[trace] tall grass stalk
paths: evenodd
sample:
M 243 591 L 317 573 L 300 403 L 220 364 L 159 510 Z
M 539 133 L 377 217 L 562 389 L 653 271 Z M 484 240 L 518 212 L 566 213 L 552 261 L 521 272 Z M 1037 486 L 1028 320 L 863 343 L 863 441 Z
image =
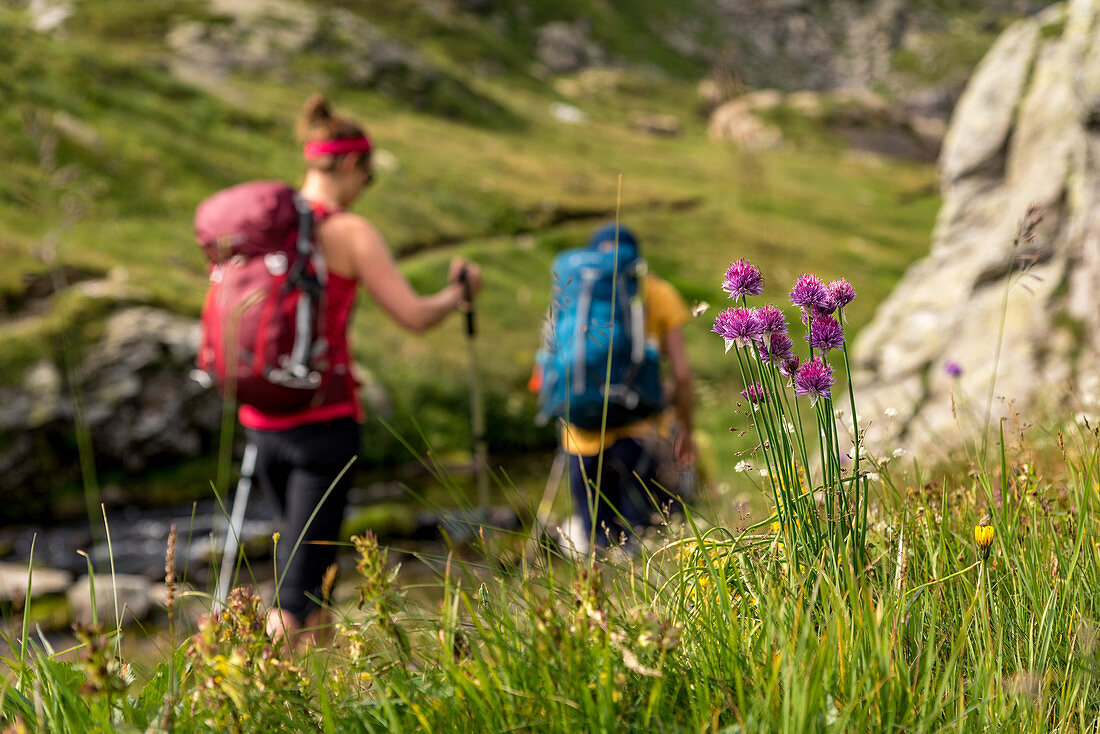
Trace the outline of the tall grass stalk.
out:
M 1004 289 L 1002 298 L 997 336 L 994 347 L 992 371 L 986 399 L 982 432 L 982 439 L 980 455 L 984 458 L 988 445 L 989 429 L 996 386 L 997 376 L 1002 354 L 1002 348 L 1007 319 L 1009 299 L 1013 283 L 1012 272 L 1022 265 L 1018 261 L 1018 254 L 1021 247 L 1029 245 L 1034 241 L 1036 229 L 1044 217 L 1045 211 L 1036 204 L 1031 203 L 1020 221 L 1007 258 Z
M 600 445 L 597 461 L 597 471 L 594 483 L 590 482 L 588 495 L 589 501 L 589 515 L 592 520 L 589 530 L 588 548 L 593 550 L 596 546 L 597 524 L 597 508 L 601 502 L 609 502 L 602 494 L 602 483 L 607 425 L 607 420 L 611 390 L 615 322 L 613 317 L 608 327 L 608 349 L 603 390 L 604 398 L 600 429 Z M 610 303 L 617 309 L 617 292 L 619 268 L 619 240 L 621 221 L 622 190 L 623 178 L 620 173 L 617 180 L 614 249 Z
M 88 203 L 83 200 L 87 193 L 81 188 L 80 171 L 76 165 L 61 166 L 58 161 L 59 133 L 43 111 L 28 108 L 23 111 L 23 125 L 27 135 L 35 144 L 40 186 L 36 203 L 48 220 L 57 221 L 57 226 L 46 233 L 37 254 L 46 268 L 54 295 L 64 293 L 68 287 L 63 270 L 60 252 L 64 237 L 83 216 Z M 73 427 L 86 511 L 92 537 L 96 542 L 103 540 L 96 519 L 100 498 L 100 489 L 96 470 L 92 437 L 84 412 L 83 390 L 75 368 L 73 342 L 70 323 L 64 323 L 59 335 L 60 360 L 73 411 Z

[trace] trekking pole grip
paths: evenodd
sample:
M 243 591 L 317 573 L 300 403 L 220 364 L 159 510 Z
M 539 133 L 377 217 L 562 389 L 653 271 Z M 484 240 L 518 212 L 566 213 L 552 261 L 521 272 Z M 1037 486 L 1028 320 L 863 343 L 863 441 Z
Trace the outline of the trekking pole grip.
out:
M 468 336 L 473 337 L 476 331 L 472 295 L 467 268 L 464 266 L 459 270 L 458 279 L 463 288 L 464 309 L 466 318 L 466 329 Z

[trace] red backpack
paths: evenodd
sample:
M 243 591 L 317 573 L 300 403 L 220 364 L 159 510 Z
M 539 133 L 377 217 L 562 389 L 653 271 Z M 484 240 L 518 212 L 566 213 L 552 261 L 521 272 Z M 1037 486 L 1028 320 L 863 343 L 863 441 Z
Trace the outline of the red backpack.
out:
M 225 396 L 270 414 L 294 413 L 307 407 L 317 394 L 323 378 L 316 365 L 324 350 L 324 341 L 320 336 L 324 272 L 313 261 L 313 213 L 308 203 L 291 187 L 278 181 L 259 181 L 239 185 L 216 193 L 198 206 L 194 222 L 196 238 L 211 263 L 209 288 L 201 316 L 202 336 L 196 364 Z

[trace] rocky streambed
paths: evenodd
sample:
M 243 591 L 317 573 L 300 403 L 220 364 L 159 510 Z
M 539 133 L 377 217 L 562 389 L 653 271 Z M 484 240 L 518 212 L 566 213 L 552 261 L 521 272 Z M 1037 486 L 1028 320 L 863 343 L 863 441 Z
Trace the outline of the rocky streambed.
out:
M 94 617 L 126 625 L 151 620 L 154 626 L 164 620 L 166 560 L 170 530 L 176 527 L 175 573 L 180 586 L 191 593 L 190 616 L 197 616 L 209 608 L 227 532 L 229 507 L 212 499 L 160 508 L 125 507 L 105 511 L 106 523 L 102 517 L 50 526 L 25 524 L 0 527 L 0 619 L 19 620 L 30 582 L 31 618 L 44 630 L 67 630 L 73 622 L 90 623 Z M 521 507 L 518 511 L 497 495 L 491 508 L 473 509 L 454 496 L 447 508 L 421 498 L 433 496 L 423 486 L 432 480 L 423 478 L 412 487 L 395 481 L 377 481 L 351 490 L 343 536 L 373 530 L 383 543 L 393 548 L 392 561 L 402 563 L 402 575 L 416 578 L 432 571 L 426 559 L 445 557 L 450 548 L 462 548 L 480 540 L 482 527 L 504 534 L 519 530 L 528 511 Z M 254 490 L 240 535 L 245 561 L 238 576 L 242 584 L 253 584 L 269 598 L 272 576 L 272 535 L 279 527 L 274 504 Z M 338 555 L 345 581 L 352 581 L 354 559 L 350 552 Z M 543 465 L 540 457 L 528 461 L 531 487 L 542 481 L 533 467 Z

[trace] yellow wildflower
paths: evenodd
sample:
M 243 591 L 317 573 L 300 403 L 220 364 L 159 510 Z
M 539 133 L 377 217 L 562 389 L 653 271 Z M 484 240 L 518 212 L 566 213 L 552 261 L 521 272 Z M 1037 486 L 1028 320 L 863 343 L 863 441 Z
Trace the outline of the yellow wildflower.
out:
M 987 558 L 995 536 L 995 530 L 993 526 L 980 524 L 975 526 L 974 531 L 974 539 L 984 561 Z

